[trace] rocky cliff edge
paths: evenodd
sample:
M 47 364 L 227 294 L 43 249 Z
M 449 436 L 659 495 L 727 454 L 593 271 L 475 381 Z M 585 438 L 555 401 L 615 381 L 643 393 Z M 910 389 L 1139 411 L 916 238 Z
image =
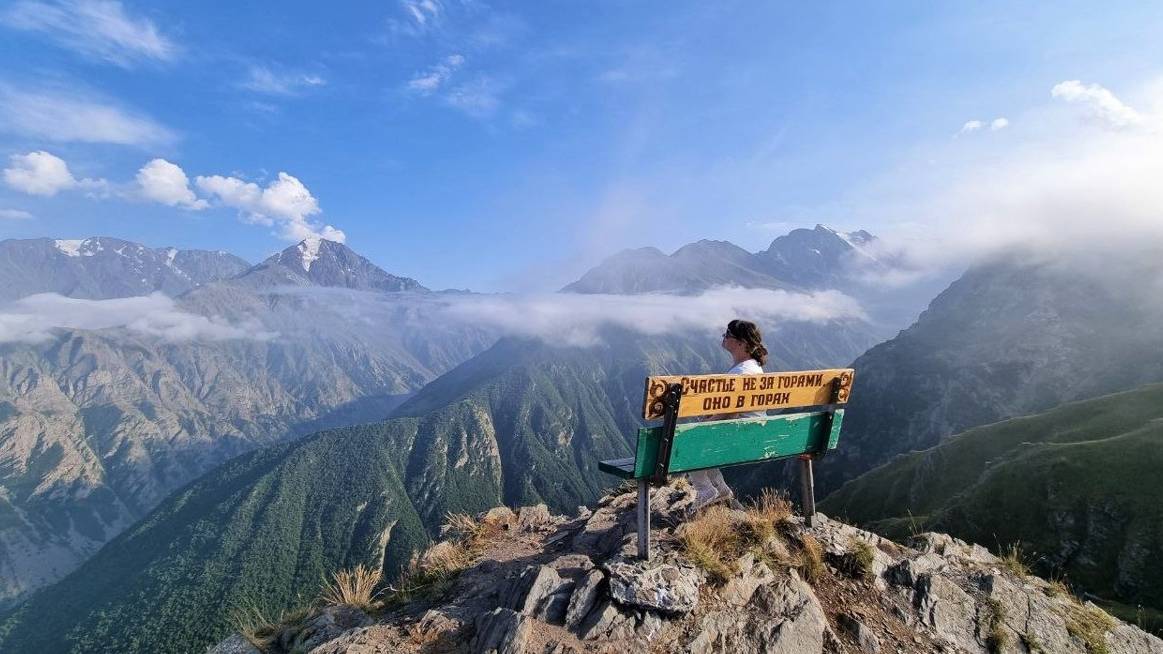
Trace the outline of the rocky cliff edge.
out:
M 918 534 L 908 548 L 820 515 L 811 528 L 780 498 L 769 494 L 745 510 L 714 507 L 694 514 L 690 487 L 681 481 L 652 490 L 653 557 L 649 563 L 635 558 L 635 494 L 628 489 L 601 499 L 594 510 L 581 507 L 575 517 L 551 516 L 543 505 L 518 509 L 497 508 L 475 517 L 452 516 L 443 540 L 418 557 L 394 584 L 382 584 L 374 571 L 339 574 L 316 604 L 269 621 L 239 618 L 240 631 L 210 650 L 212 654 L 307 652 L 314 654 L 481 652 L 545 654 L 655 652 L 929 652 L 1162 653 L 1163 641 L 1076 599 L 1065 586 L 1023 574 L 1021 566 L 941 533 Z

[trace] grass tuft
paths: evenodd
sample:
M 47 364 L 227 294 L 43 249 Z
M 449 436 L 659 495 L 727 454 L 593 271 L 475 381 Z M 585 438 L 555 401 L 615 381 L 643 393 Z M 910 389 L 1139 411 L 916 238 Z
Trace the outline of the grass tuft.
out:
M 823 558 L 823 548 L 815 537 L 809 534 L 804 534 L 800 541 L 801 548 L 799 564 L 799 570 L 806 580 L 813 583 L 822 578 L 826 570 Z
M 708 572 L 713 584 L 722 584 L 736 572 L 735 567 L 738 560 L 746 552 L 752 552 L 758 560 L 773 565 L 786 557 L 786 549 L 775 528 L 790 516 L 790 507 L 782 497 L 766 491 L 744 511 L 734 511 L 722 505 L 711 506 L 681 526 L 679 532 L 679 542 L 685 554 L 694 564 Z
M 987 620 L 988 632 L 986 640 L 987 646 L 992 653 L 999 654 L 1009 646 L 1009 636 L 1004 627 L 1004 607 L 996 598 L 986 598 L 985 604 L 988 611 Z
M 366 567 L 361 564 L 350 570 L 341 570 L 334 573 L 330 582 L 325 583 L 321 596 L 322 602 L 327 605 L 337 605 L 344 604 L 356 607 L 365 611 L 370 611 L 375 603 L 380 592 L 378 588 L 382 579 L 382 571 L 378 568 L 372 568 Z
M 1018 577 L 1025 577 L 1030 575 L 1030 570 L 1025 561 L 1025 556 L 1021 548 L 1020 542 L 1016 542 L 1003 549 L 1000 558 L 1002 567 Z
M 1072 601 L 1065 604 L 1063 609 L 1067 631 L 1085 644 L 1087 651 L 1091 654 L 1108 654 L 1109 651 L 1106 644 L 1106 634 L 1117 626 L 1117 621 L 1104 611 L 1093 604 L 1082 604 L 1076 601 Z
M 252 603 L 236 609 L 231 613 L 230 622 L 234 629 L 259 650 L 265 651 L 274 643 L 285 629 L 297 629 L 303 625 L 312 612 L 312 606 L 302 606 L 272 615 Z
M 850 542 L 852 557 L 855 564 L 857 573 L 864 579 L 868 580 L 873 577 L 875 558 L 875 553 L 872 545 L 858 538 L 853 537 Z
M 775 526 L 787 521 L 793 516 L 793 506 L 785 494 L 779 493 L 769 488 L 764 488 L 758 496 L 752 500 L 747 510 L 748 514 L 765 521 Z

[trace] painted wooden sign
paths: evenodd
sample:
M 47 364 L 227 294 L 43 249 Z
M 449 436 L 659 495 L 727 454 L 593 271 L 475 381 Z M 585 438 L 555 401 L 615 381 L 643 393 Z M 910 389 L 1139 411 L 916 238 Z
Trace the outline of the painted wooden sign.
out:
M 757 375 L 724 375 L 652 376 L 646 379 L 643 411 L 645 420 L 661 419 L 665 410 L 662 398 L 670 384 L 681 383 L 683 390 L 678 414 L 679 418 L 847 403 L 854 373 L 851 368 L 822 370 L 768 373 Z

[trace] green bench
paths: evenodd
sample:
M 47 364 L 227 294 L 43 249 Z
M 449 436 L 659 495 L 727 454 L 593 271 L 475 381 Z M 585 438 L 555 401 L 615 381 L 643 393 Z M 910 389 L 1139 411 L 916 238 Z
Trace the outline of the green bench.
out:
M 802 506 L 807 525 L 811 526 L 815 510 L 812 462 L 837 447 L 844 412 L 842 407 L 848 400 L 854 373 L 851 368 L 747 375 L 654 376 L 646 379 L 643 416 L 647 421 L 661 419 L 663 424 L 638 430 L 635 457 L 598 462 L 600 470 L 615 476 L 638 481 L 638 556 L 649 559 L 650 508 L 649 486 L 665 484 L 669 474 L 797 457 L 801 459 Z M 813 407 L 812 411 L 733 419 L 718 419 L 734 413 Z M 714 420 L 680 424 L 679 419 L 712 416 Z

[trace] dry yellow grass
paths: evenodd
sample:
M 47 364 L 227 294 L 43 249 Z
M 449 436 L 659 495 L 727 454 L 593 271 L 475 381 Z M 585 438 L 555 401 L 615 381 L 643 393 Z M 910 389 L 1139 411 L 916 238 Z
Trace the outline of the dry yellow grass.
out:
M 800 540 L 801 549 L 798 569 L 808 582 L 815 582 L 823 576 L 826 569 L 823 560 L 823 548 L 817 539 L 809 534 L 804 534 Z
M 257 648 L 264 651 L 272 645 L 284 629 L 293 628 L 304 623 L 313 610 L 308 606 L 302 606 L 279 613 L 277 617 L 269 617 L 267 612 L 254 605 L 248 605 L 233 611 L 230 620 L 233 627 L 248 641 Z
M 723 583 L 734 573 L 737 560 L 746 552 L 750 551 L 759 559 L 772 564 L 783 563 L 787 556 L 786 546 L 778 536 L 776 527 L 791 516 L 790 504 L 778 494 L 766 491 L 743 512 L 732 510 L 722 505 L 714 505 L 701 512 L 698 516 L 682 525 L 679 531 L 679 541 L 687 557 L 694 563 L 708 572 L 713 583 Z
M 777 492 L 769 488 L 765 488 L 758 497 L 753 500 L 748 508 L 748 513 L 769 522 L 773 525 L 777 525 L 790 519 L 793 514 L 793 507 L 786 495 Z
M 378 587 L 382 579 L 382 571 L 377 568 L 371 568 L 360 565 L 350 570 L 341 570 L 334 573 L 332 579 L 324 585 L 320 599 L 327 605 L 347 604 L 366 611 L 371 609 L 377 598 L 379 591 Z
M 1025 562 L 1025 557 L 1022 551 L 1020 542 L 1016 542 L 1007 547 L 1003 548 L 1000 558 L 1002 567 L 1019 577 L 1027 577 L 1030 573 L 1029 568 Z
M 1076 601 L 1068 601 L 1062 610 L 1068 632 L 1085 643 L 1088 652 L 1092 654 L 1104 654 L 1108 651 L 1105 635 L 1119 624 L 1116 620 L 1100 608 L 1092 604 L 1083 604 Z

